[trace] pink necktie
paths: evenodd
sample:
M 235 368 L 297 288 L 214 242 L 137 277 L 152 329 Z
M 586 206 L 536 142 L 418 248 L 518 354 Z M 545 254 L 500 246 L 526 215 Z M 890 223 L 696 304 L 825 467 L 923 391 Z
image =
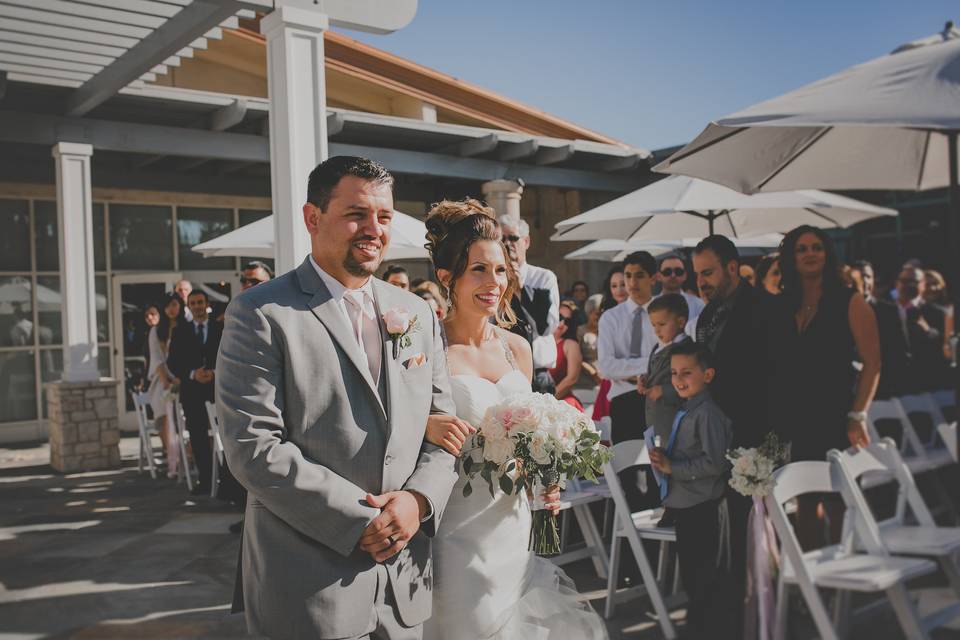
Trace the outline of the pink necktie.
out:
M 377 384 L 379 380 L 381 353 L 380 332 L 375 318 L 373 302 L 364 291 L 347 291 L 344 297 L 347 302 L 347 307 L 353 326 L 354 334 L 361 349 L 365 354 L 373 382 Z

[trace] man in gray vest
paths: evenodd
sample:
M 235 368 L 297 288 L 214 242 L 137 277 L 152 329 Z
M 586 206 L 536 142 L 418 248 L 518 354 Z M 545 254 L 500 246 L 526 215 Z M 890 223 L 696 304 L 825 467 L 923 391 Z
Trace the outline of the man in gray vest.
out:
M 433 605 L 430 536 L 434 535 L 456 477 L 453 456 L 423 441 L 429 414 L 454 413 L 439 325 L 425 300 L 373 277 L 389 245 L 393 178 L 380 164 L 360 158 L 336 156 L 319 165 L 310 176 L 303 217 L 311 238 L 311 253 L 297 269 L 242 293 L 228 307 L 217 373 L 217 405 L 230 469 L 249 492 L 243 535 L 243 586 L 247 625 L 252 633 L 277 638 L 361 638 L 417 639 Z

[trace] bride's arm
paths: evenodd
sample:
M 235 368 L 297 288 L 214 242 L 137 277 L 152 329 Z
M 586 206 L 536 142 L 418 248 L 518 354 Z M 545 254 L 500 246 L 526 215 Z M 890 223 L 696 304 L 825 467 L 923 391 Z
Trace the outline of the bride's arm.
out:
M 459 456 L 463 445 L 467 437 L 476 432 L 475 428 L 467 422 L 454 416 L 439 414 L 428 416 L 426 431 L 426 441 L 441 447 L 454 456 Z

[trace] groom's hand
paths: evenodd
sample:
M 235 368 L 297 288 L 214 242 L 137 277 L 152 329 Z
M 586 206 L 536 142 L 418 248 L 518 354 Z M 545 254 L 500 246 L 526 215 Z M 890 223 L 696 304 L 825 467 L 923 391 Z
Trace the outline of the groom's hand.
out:
M 376 562 L 383 562 L 403 549 L 420 528 L 422 514 L 426 513 L 428 507 L 425 497 L 409 491 L 395 491 L 379 495 L 367 494 L 366 499 L 370 506 L 381 509 L 381 513 L 368 525 L 360 539 L 360 548 L 370 554 Z

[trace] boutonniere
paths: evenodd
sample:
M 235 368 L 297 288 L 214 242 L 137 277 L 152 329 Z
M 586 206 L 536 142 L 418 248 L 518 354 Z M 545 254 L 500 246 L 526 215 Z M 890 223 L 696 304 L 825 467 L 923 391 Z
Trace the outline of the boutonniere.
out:
M 393 358 L 397 360 L 401 349 L 410 346 L 411 342 L 411 336 L 415 331 L 419 330 L 419 323 L 416 315 L 411 317 L 409 311 L 403 308 L 395 307 L 386 311 L 383 317 L 387 332 L 393 344 Z

